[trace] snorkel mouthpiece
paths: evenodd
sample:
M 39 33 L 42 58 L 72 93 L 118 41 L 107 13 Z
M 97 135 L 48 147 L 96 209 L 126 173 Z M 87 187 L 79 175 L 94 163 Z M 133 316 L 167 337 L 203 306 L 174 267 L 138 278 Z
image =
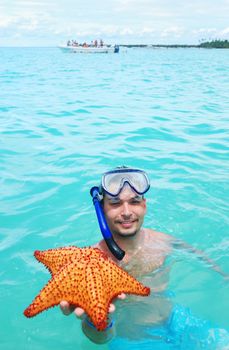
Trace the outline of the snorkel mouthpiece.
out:
M 108 247 L 111 252 L 118 260 L 122 260 L 125 254 L 125 253 L 117 244 L 114 240 L 111 232 L 106 221 L 102 207 L 100 202 L 101 198 L 101 196 L 99 192 L 99 188 L 95 186 L 91 188 L 90 193 L 92 197 L 97 217 L 101 232 Z

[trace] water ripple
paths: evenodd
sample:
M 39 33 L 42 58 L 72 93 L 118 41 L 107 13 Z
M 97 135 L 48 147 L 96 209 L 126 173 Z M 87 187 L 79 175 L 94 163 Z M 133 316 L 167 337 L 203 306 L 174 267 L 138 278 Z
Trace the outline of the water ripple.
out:
M 11 290 L 12 286 L 24 289 L 23 283 L 36 268 L 31 255 L 33 250 L 71 244 L 87 245 L 96 242 L 100 236 L 89 192 L 90 187 L 99 183 L 101 173 L 115 166 L 125 164 L 145 169 L 151 178 L 151 189 L 148 195 L 148 214 L 144 224 L 172 234 L 206 250 L 211 257 L 215 258 L 223 269 L 227 269 L 228 200 L 229 195 L 228 176 L 229 171 L 228 154 L 229 149 L 228 130 L 229 99 L 228 94 L 228 52 L 224 50 L 130 50 L 119 55 L 65 55 L 56 49 L 34 49 L 0 49 L 1 116 L 0 127 L 0 183 L 1 209 L 0 248 L 4 266 L 2 278 L 5 294 L 25 295 Z M 179 287 L 179 268 L 174 285 Z M 187 274 L 187 284 L 193 278 Z M 8 315 L 9 304 L 3 315 Z M 208 308 L 203 299 L 201 306 Z M 16 296 L 16 303 L 20 304 L 20 298 Z M 204 274 L 203 281 L 209 289 Z M 220 307 L 216 297 L 214 303 Z M 8 258 L 13 266 L 8 266 Z M 191 287 L 187 285 L 186 292 Z

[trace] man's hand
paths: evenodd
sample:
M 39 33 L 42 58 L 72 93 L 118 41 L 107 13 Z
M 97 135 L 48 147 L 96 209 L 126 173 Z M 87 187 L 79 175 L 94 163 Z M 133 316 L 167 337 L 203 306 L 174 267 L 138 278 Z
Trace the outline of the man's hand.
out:
M 63 314 L 67 316 L 74 312 L 75 315 L 79 318 L 81 318 L 84 314 L 85 311 L 82 308 L 78 307 L 75 308 L 74 305 L 69 304 L 67 301 L 61 301 L 60 304 L 60 308 Z M 115 310 L 115 305 L 112 303 L 111 302 L 109 309 L 109 313 L 113 313 Z M 126 294 L 122 293 L 117 297 L 117 298 L 122 300 L 126 298 Z

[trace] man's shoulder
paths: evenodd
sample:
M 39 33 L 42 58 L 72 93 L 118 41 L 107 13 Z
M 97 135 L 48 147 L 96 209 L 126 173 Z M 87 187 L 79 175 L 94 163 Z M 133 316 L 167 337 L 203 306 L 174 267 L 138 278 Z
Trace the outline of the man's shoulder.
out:
M 148 228 L 144 228 L 144 230 L 149 237 L 153 239 L 157 239 L 168 242 L 169 243 L 171 243 L 173 240 L 172 236 L 168 234 Z

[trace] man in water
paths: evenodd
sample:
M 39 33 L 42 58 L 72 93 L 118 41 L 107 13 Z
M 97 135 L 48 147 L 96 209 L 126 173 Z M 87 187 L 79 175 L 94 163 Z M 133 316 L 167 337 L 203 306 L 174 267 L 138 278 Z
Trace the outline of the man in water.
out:
M 102 180 L 100 188 L 103 211 L 108 225 L 118 246 L 126 252 L 123 260 L 119 261 L 113 256 L 106 244 L 105 240 L 101 240 L 96 246 L 103 251 L 114 261 L 120 266 L 143 283 L 151 288 L 151 295 L 143 300 L 139 297 L 130 296 L 122 303 L 126 303 L 122 308 L 121 302 L 117 307 L 116 334 L 130 339 L 141 337 L 141 331 L 144 338 L 146 337 L 145 330 L 148 327 L 156 329 L 162 325 L 167 323 L 173 313 L 173 306 L 169 298 L 165 293 L 169 277 L 170 266 L 166 266 L 166 259 L 170 254 L 174 248 L 181 247 L 193 252 L 196 250 L 166 234 L 142 227 L 144 219 L 147 209 L 144 195 L 150 187 L 148 178 L 145 172 L 137 169 L 133 169 L 125 167 L 120 167 L 104 174 Z M 111 329 L 109 328 L 103 332 L 97 332 L 95 328 L 84 322 L 83 329 L 86 335 L 94 342 L 104 342 L 110 337 Z M 60 305 L 62 312 L 67 315 L 74 311 L 77 317 L 83 317 L 85 311 L 78 307 L 75 309 L 65 301 L 61 301 Z M 197 252 L 199 257 L 208 263 L 215 270 L 225 277 L 224 273 L 220 269 L 216 264 L 199 252 Z M 150 338 L 161 337 L 161 333 L 150 334 Z M 111 304 L 109 312 L 113 312 L 115 308 L 114 304 Z M 118 299 L 125 299 L 125 295 L 121 294 Z M 130 304 L 127 300 L 131 300 Z

